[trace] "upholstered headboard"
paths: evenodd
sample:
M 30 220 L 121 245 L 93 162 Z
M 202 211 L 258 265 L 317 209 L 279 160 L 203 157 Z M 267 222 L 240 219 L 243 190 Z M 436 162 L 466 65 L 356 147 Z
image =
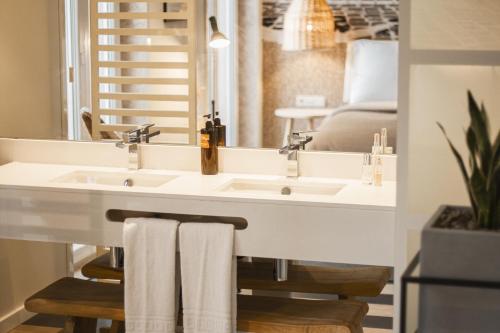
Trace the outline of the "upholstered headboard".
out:
M 358 40 L 348 44 L 346 61 L 343 99 L 344 103 L 348 104 L 379 101 L 397 101 L 398 67 L 398 41 L 393 41 Z

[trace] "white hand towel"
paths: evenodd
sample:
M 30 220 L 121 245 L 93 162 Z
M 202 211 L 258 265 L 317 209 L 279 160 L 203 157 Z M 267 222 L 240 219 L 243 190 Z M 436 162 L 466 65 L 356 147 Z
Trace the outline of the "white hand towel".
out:
M 126 333 L 175 333 L 177 317 L 176 304 L 177 297 L 176 276 L 176 237 L 179 222 L 170 220 L 146 218 L 130 218 L 125 221 L 123 232 L 123 242 L 124 246 L 125 306 Z
M 233 246 L 234 226 L 230 224 L 204 223 L 184 223 L 179 228 L 179 239 L 180 247 L 182 288 L 184 333 L 236 333 L 236 259 L 233 255 Z

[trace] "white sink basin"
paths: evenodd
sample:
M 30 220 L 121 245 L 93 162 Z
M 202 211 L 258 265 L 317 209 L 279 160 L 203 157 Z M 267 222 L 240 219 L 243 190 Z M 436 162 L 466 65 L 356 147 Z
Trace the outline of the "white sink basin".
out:
M 176 176 L 171 175 L 142 174 L 131 172 L 112 172 L 90 171 L 75 171 L 51 180 L 51 182 L 60 183 L 94 184 L 111 186 L 130 187 L 158 187 L 176 178 Z
M 275 195 L 296 197 L 306 195 L 334 196 L 346 185 L 342 184 L 337 184 L 333 183 L 329 184 L 324 184 L 294 180 L 263 180 L 241 179 L 233 179 L 219 190 L 225 192 L 230 192 L 257 195 Z

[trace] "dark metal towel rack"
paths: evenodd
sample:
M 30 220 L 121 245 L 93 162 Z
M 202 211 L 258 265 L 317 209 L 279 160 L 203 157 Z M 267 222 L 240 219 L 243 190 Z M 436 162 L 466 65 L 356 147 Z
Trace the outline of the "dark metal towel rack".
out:
M 156 218 L 176 220 L 182 223 L 216 223 L 233 224 L 236 230 L 243 230 L 247 228 L 248 224 L 246 219 L 239 217 L 212 216 L 202 215 L 182 214 L 157 212 L 137 211 L 131 210 L 111 209 L 106 212 L 106 219 L 111 222 L 119 222 L 123 223 L 127 218 L 138 218 L 142 217 L 147 218 Z

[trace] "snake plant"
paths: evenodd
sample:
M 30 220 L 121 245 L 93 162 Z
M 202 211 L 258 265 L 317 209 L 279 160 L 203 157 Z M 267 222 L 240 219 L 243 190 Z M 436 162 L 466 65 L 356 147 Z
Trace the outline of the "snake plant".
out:
M 470 118 L 470 122 L 469 126 L 465 131 L 465 135 L 468 151 L 469 149 L 469 168 L 467 169 L 466 165 L 461 155 L 449 139 L 444 128 L 439 122 L 437 123 L 444 135 L 458 164 L 467 188 L 468 193 L 473 212 L 475 227 L 481 229 L 485 229 L 496 230 L 500 229 L 500 130 L 497 131 L 494 141 L 491 140 L 488 116 L 482 103 L 480 107 L 469 90 L 468 93 L 468 106 Z

